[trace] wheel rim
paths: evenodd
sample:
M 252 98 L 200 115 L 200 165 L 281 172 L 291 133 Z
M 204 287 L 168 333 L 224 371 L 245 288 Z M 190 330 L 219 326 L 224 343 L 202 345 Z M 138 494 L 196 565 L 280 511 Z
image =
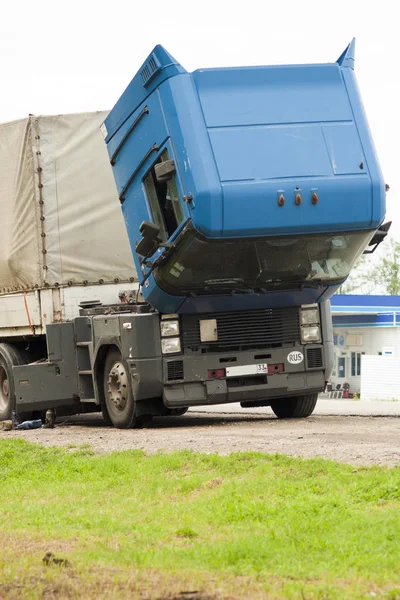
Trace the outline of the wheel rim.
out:
M 0 366 L 0 410 L 4 411 L 8 408 L 9 402 L 9 383 L 6 371 L 4 367 Z
M 109 405 L 111 409 L 120 413 L 124 411 L 127 405 L 128 395 L 128 375 L 124 366 L 120 361 L 116 361 L 112 367 L 109 373 L 107 381 L 107 386 Z

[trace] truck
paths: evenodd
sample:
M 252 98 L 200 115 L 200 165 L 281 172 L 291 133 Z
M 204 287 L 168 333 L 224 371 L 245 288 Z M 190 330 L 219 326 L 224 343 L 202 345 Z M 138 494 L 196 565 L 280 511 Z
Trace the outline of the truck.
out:
M 86 115 L 64 117 L 53 131 L 47 118 L 31 118 L 21 124 L 18 141 L 1 143 L 6 168 L 1 180 L 12 184 L 12 191 L 0 190 L 8 239 L 1 280 L 0 319 L 0 416 L 54 409 L 58 414 L 101 411 L 106 422 L 120 428 L 146 427 L 154 416 L 184 414 L 189 407 L 238 402 L 245 408 L 269 405 L 278 418 L 304 418 L 311 415 L 333 367 L 333 342 L 329 299 L 348 276 L 360 253 L 374 251 L 391 226 L 384 223 L 386 190 L 355 78 L 353 40 L 335 63 L 322 64 L 199 69 L 189 74 L 160 44 L 154 48 L 113 108 L 86 137 L 84 125 L 97 120 Z M 7 168 L 11 146 L 14 153 L 14 169 Z

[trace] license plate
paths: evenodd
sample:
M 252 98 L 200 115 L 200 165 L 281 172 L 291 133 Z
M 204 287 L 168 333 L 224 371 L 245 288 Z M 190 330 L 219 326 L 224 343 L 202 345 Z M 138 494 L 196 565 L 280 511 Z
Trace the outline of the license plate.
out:
M 262 364 L 257 364 L 241 366 L 227 367 L 226 370 L 226 377 L 237 377 L 249 375 L 262 375 L 268 373 L 268 367 L 267 363 L 260 363 Z

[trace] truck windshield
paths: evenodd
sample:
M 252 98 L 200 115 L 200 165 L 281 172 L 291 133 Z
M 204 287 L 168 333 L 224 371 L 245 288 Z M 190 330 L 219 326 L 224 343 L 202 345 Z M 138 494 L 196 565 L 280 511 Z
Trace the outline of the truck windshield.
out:
M 190 226 L 182 231 L 175 248 L 171 250 L 155 271 L 156 282 L 167 292 L 176 295 L 230 293 L 234 291 L 246 292 L 296 288 L 300 286 L 309 287 L 325 286 L 341 282 L 347 277 L 354 263 L 375 232 L 356 232 L 313 234 L 255 239 L 208 240 Z

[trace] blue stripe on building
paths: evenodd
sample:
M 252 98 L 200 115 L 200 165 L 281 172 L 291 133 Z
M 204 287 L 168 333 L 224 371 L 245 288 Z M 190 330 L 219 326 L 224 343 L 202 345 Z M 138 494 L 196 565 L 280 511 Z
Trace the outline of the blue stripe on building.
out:
M 400 296 L 364 295 L 334 295 L 331 299 L 332 318 L 334 327 L 400 327 Z

